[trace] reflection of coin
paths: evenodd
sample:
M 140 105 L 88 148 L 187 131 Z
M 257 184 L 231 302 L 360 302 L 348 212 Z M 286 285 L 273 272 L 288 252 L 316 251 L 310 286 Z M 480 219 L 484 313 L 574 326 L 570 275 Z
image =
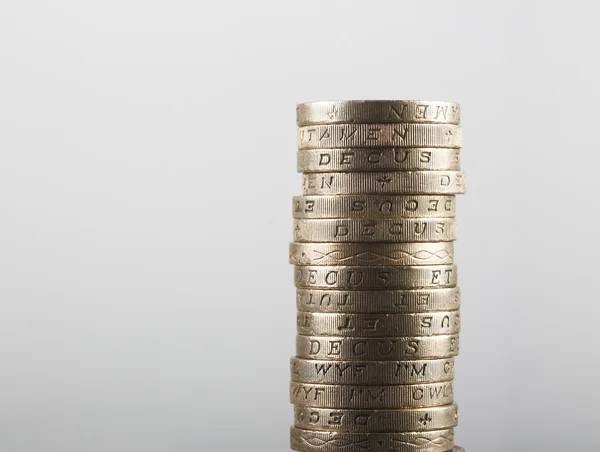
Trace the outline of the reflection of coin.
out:
M 453 262 L 454 253 L 453 242 L 414 243 L 388 243 L 384 244 L 374 243 L 304 243 L 292 242 L 290 246 L 290 263 L 297 265 L 417 265 L 430 265 L 449 264 Z
M 443 124 L 413 124 L 400 123 L 396 124 L 353 124 L 317 125 L 298 128 L 298 147 L 301 151 L 305 149 L 371 147 L 448 148 L 461 148 L 462 135 L 460 126 Z
M 455 207 L 455 196 L 451 195 L 320 195 L 318 196 L 301 196 L 293 198 L 293 217 L 299 219 L 352 219 L 356 219 L 434 217 L 454 217 L 456 212 Z
M 307 407 L 295 406 L 294 411 L 295 427 L 319 431 L 335 431 L 365 433 L 392 432 L 411 432 L 446 429 L 456 427 L 458 420 L 458 407 L 454 404 L 438 407 L 388 410 L 356 410 Z
M 464 194 L 465 188 L 464 174 L 457 171 L 404 171 L 402 172 L 371 172 L 349 173 L 308 173 L 303 175 L 303 194 L 308 195 L 355 194 L 441 195 Z
M 329 408 L 354 408 L 377 409 L 441 406 L 453 403 L 453 383 L 449 382 L 405 385 L 363 385 L 359 386 L 345 385 L 332 385 L 297 383 L 292 382 L 290 388 L 290 398 L 292 403 L 301 406 Z
M 291 358 L 291 375 L 292 381 L 304 383 L 339 384 L 368 384 L 373 385 L 426 383 L 448 381 L 454 377 L 454 359 L 423 360 L 405 361 L 343 361 L 311 360 Z
M 293 426 L 290 436 L 290 443 L 292 450 L 300 452 L 356 452 L 389 451 L 395 450 L 400 451 L 439 452 L 446 452 L 453 448 L 454 434 L 452 429 L 437 430 L 433 431 L 384 433 L 324 432 L 300 429 Z
M 296 109 L 298 126 L 321 124 L 348 123 L 392 123 L 396 122 L 417 123 L 437 123 L 460 124 L 460 107 L 458 103 L 416 100 L 350 100 L 348 101 L 322 101 L 299 104 Z
M 460 170 L 460 150 L 448 148 L 389 148 L 354 148 L 332 149 L 320 149 L 302 150 L 298 152 L 297 163 L 299 172 L 309 173 L 314 172 L 331 172 L 340 171 L 344 172 L 393 170 L 397 171 L 416 170 Z
M 447 311 L 456 310 L 460 305 L 460 291 L 458 287 L 447 288 L 408 290 L 394 290 L 386 291 L 382 290 L 370 291 L 343 290 L 329 289 L 297 289 L 297 307 L 299 311 L 310 312 L 371 313 L 391 313 L 414 312 Z
M 308 336 L 298 335 L 296 341 L 296 354 L 297 358 L 314 359 L 343 360 L 408 360 L 446 358 L 456 356 L 459 351 L 459 342 L 458 335 L 452 335 L 421 337 L 399 337 L 377 338 Z
M 414 218 L 410 219 L 371 219 L 367 220 L 353 219 L 294 219 L 294 240 L 298 242 L 313 242 L 317 243 L 328 242 L 446 242 L 456 240 L 456 223 L 454 219 L 446 218 Z

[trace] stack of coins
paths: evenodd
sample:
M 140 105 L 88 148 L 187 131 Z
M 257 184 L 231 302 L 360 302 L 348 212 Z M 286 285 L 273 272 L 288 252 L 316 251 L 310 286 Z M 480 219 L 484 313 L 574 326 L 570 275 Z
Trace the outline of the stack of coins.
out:
M 454 429 L 459 419 L 453 397 L 454 358 L 458 352 L 460 296 L 453 247 L 456 236 L 455 215 L 455 195 L 465 191 L 459 158 L 461 138 L 459 105 L 446 102 L 405 101 L 343 101 L 306 103 L 297 107 L 299 133 L 298 169 L 303 175 L 303 195 L 293 199 L 294 241 L 290 246 L 290 261 L 295 267 L 298 315 L 297 353 L 291 360 L 291 399 L 296 413 L 291 433 L 291 449 L 301 452 L 387 452 L 435 452 L 464 451 L 454 445 Z

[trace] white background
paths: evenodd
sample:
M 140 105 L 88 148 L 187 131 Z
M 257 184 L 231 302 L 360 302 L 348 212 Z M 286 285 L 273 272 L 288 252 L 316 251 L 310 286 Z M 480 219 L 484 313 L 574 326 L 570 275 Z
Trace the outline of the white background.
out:
M 462 412 L 456 440 L 470 452 L 597 450 L 600 313 L 598 300 L 600 103 L 598 52 L 600 32 L 592 2 L 521 1 L 255 1 L 3 0 L 0 9 L 0 452 L 102 452 L 289 451 L 288 357 L 294 352 L 295 310 L 292 270 L 287 264 L 287 248 L 291 235 L 291 197 L 300 193 L 300 178 L 295 172 L 295 103 L 313 100 L 377 98 L 452 100 L 461 103 L 464 132 L 463 167 L 468 176 L 468 194 L 460 199 L 458 257 L 463 300 L 462 353 L 457 366 L 456 397 Z

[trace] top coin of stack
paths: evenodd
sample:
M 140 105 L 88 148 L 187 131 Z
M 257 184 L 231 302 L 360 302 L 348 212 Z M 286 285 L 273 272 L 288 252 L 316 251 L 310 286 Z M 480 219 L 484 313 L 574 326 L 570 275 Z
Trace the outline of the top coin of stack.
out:
M 459 417 L 453 396 L 454 358 L 458 353 L 460 292 L 458 288 L 453 243 L 456 238 L 455 195 L 465 192 L 465 181 L 460 169 L 461 128 L 459 104 L 447 102 L 411 101 L 337 101 L 300 104 L 297 108 L 298 138 L 298 170 L 303 173 L 303 195 L 293 199 L 294 241 L 290 246 L 290 261 L 295 267 L 298 315 L 296 356 L 291 360 L 291 400 L 295 407 L 295 421 L 291 431 L 291 449 L 301 452 L 409 451 L 428 452 L 463 451 L 454 445 L 454 428 Z

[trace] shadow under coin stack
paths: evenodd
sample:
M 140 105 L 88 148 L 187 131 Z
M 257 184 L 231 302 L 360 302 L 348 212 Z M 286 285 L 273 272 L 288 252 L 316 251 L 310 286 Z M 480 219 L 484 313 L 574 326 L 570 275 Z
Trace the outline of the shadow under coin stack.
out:
M 459 163 L 461 137 L 459 105 L 453 103 L 416 101 L 343 101 L 300 104 L 297 109 L 299 132 L 298 170 L 303 173 L 303 196 L 293 198 L 294 241 L 290 246 L 290 261 L 295 267 L 298 314 L 297 354 L 291 361 L 291 399 L 296 413 L 291 433 L 291 449 L 302 452 L 435 452 L 464 451 L 454 445 L 454 429 L 459 419 L 453 397 L 454 358 L 458 352 L 460 298 L 453 248 L 455 237 L 455 196 L 466 190 Z

